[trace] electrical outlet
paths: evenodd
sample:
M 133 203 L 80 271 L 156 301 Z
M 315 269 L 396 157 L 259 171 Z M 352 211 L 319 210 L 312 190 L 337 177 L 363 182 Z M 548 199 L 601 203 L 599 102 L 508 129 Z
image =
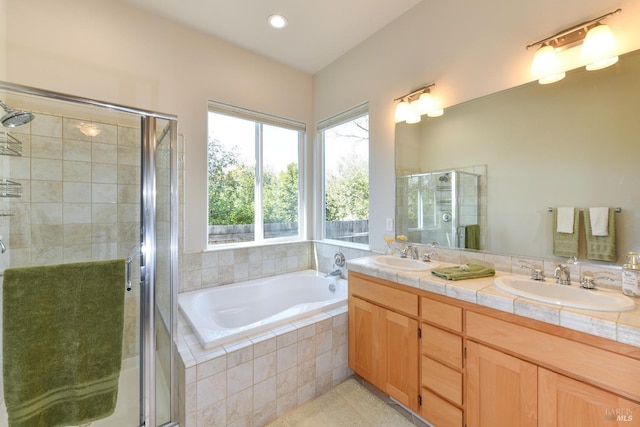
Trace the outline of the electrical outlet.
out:
M 388 232 L 392 232 L 394 229 L 394 222 L 393 218 L 386 218 L 386 231 Z

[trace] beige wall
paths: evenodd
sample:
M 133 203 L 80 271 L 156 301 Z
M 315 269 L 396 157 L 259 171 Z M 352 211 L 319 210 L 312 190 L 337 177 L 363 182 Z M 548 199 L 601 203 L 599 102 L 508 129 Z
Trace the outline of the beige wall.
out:
M 366 100 L 370 102 L 371 183 L 370 245 L 382 251 L 385 219 L 394 217 L 394 98 L 433 82 L 437 84 L 433 93 L 441 97 L 445 107 L 530 81 L 529 68 L 534 51 L 526 51 L 525 46 L 574 24 L 599 16 L 620 7 L 623 12 L 607 21 L 616 35 L 620 53 L 640 49 L 640 2 L 633 0 L 571 0 L 560 2 L 549 0 L 522 2 L 491 0 L 480 2 L 455 0 L 444 2 L 423 2 L 314 76 L 314 120 L 322 119 Z M 577 59 L 577 50 L 573 49 L 568 55 Z
M 0 0 L 0 80 L 6 80 L 6 51 L 5 47 L 6 43 L 6 6 L 7 0 Z
M 215 99 L 305 122 L 313 131 L 313 123 L 365 101 L 369 101 L 371 120 L 371 236 L 372 248 L 382 250 L 385 218 L 394 218 L 394 98 L 427 83 L 437 82 L 435 93 L 442 97 L 447 106 L 529 81 L 528 67 L 533 53 L 524 49 L 525 45 L 573 24 L 622 7 L 623 13 L 607 21 L 617 34 L 621 53 L 640 48 L 640 3 L 635 0 L 570 0 L 559 3 L 551 0 L 524 3 L 493 0 L 482 2 L 423 2 L 313 77 L 245 50 L 114 1 L 104 0 L 0 0 L 0 8 L 5 7 L 6 32 L 0 17 L 0 42 L 6 33 L 6 52 L 0 53 L 0 73 L 3 55 L 6 59 L 5 81 L 179 115 L 180 132 L 185 137 L 186 211 L 185 248 L 187 252 L 203 250 L 206 245 L 206 99 Z M 319 197 L 316 193 L 310 212 L 319 212 Z M 308 146 L 314 137 L 310 132 Z
M 185 251 L 190 252 L 206 249 L 206 165 L 207 99 L 214 99 L 304 122 L 311 123 L 312 80 L 309 75 L 261 56 L 114 1 L 106 0 L 1 0 L 7 3 L 6 78 L 9 82 L 177 115 L 179 119 L 179 132 L 185 137 Z

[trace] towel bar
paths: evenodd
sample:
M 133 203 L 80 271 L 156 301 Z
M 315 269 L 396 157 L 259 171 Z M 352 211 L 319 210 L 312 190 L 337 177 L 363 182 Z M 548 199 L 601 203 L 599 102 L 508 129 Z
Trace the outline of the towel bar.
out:
M 623 208 L 617 207 L 615 208 L 614 209 L 615 213 L 621 213 Z M 553 212 L 554 208 L 550 207 L 548 207 L 547 210 L 549 212 Z M 584 209 L 580 209 L 578 210 L 584 211 Z

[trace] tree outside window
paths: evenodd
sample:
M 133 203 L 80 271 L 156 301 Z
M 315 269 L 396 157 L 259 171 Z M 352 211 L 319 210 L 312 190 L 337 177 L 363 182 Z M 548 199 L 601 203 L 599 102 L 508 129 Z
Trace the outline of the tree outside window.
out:
M 364 244 L 368 244 L 369 184 L 369 117 L 367 113 L 321 131 L 324 151 L 324 201 L 325 209 L 324 238 L 329 239 Z
M 256 241 L 268 239 L 299 237 L 300 175 L 298 164 L 303 132 L 217 112 L 209 111 L 208 168 L 208 245 Z

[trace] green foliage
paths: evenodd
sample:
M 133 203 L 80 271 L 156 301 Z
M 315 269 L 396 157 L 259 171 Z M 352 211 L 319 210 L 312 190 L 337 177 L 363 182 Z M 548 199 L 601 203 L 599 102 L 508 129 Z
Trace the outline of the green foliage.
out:
M 361 220 L 368 219 L 369 202 L 368 166 L 366 162 L 360 161 L 354 158 L 343 158 L 338 167 L 338 172 L 330 175 L 326 177 L 325 201 L 326 207 L 326 221 Z
M 264 171 L 263 197 L 264 223 L 275 223 L 298 222 L 298 166 L 294 163 L 290 163 L 277 177 L 272 171 Z
M 215 139 L 209 142 L 209 180 L 208 184 L 209 206 L 209 225 L 228 225 L 251 224 L 255 223 L 255 171 L 253 167 L 242 163 L 236 154 L 238 150 L 225 150 L 219 142 Z M 298 222 L 298 167 L 296 163 L 291 163 L 277 175 L 273 171 L 267 170 L 263 172 L 263 207 L 264 223 Z
M 216 139 L 209 142 L 209 180 L 208 185 L 209 207 L 209 225 L 254 224 L 254 192 L 255 172 L 253 168 L 240 163 L 237 155 L 232 151 L 226 151 Z

